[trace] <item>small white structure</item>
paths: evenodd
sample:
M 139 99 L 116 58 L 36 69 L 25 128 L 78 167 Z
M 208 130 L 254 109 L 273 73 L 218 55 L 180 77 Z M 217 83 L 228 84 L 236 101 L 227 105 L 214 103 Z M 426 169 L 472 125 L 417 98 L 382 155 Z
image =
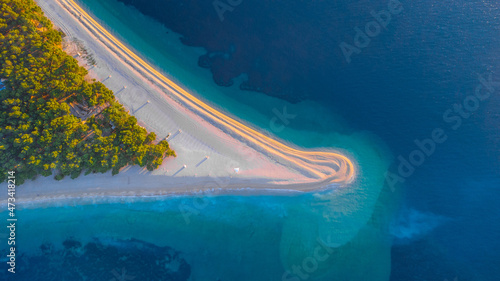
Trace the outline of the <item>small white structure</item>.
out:
M 239 170 L 239 168 L 234 168 L 234 172 L 237 173 L 239 173 L 240 168 Z
M 187 166 L 188 165 L 183 165 L 183 168 L 186 168 Z

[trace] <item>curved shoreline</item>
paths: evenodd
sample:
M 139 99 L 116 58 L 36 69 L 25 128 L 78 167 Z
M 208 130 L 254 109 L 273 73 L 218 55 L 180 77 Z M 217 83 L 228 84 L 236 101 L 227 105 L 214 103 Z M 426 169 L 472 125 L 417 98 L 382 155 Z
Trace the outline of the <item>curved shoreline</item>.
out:
M 138 167 L 127 167 L 114 177 L 109 174 L 93 174 L 73 180 L 56 181 L 49 178 L 40 177 L 21 186 L 17 200 L 33 207 L 58 202 L 78 202 L 85 198 L 105 202 L 107 197 L 149 197 L 192 196 L 197 194 L 230 195 L 290 195 L 323 190 L 352 182 L 355 178 L 355 164 L 345 156 L 331 151 L 302 151 L 267 136 L 232 118 L 225 115 L 193 96 L 142 60 L 96 22 L 72 0 L 37 0 L 50 19 L 71 37 L 85 42 L 97 60 L 98 67 L 94 67 L 88 74 L 95 78 L 113 76 L 112 88 L 122 85 L 130 85 L 125 94 L 115 90 L 122 104 L 133 110 L 147 99 L 151 99 L 151 103 L 147 110 L 134 114 L 148 129 L 157 132 L 160 136 L 174 129 L 182 129 L 182 135 L 173 141 L 174 149 L 179 151 L 179 157 L 165 160 L 160 168 L 152 172 L 145 171 Z M 211 159 L 199 167 L 202 156 L 207 158 Z M 240 173 L 232 173 L 233 167 L 242 167 Z M 183 164 L 188 164 L 189 168 L 183 170 Z M 6 200 L 0 195 L 0 203 Z
M 285 145 L 219 112 L 186 91 L 156 70 L 135 54 L 100 25 L 77 4 L 72 0 L 59 0 L 63 7 L 73 15 L 77 17 L 79 22 L 84 25 L 86 29 L 101 41 L 109 50 L 118 55 L 130 66 L 135 70 L 139 71 L 143 76 L 174 95 L 176 99 L 196 113 L 210 120 L 212 124 L 239 140 L 271 157 L 283 160 L 290 166 L 326 185 L 330 183 L 348 183 L 354 176 L 354 166 L 350 159 L 343 155 L 331 152 L 311 151 L 301 151 Z

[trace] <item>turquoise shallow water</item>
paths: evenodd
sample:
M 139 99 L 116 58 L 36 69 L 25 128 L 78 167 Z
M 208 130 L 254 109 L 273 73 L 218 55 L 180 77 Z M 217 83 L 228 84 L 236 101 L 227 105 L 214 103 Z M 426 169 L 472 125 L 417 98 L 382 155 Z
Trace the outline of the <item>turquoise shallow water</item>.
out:
M 89 0 L 84 5 L 107 27 L 135 49 L 144 57 L 187 88 L 218 108 L 284 140 L 303 147 L 336 148 L 352 156 L 359 166 L 359 175 L 354 183 L 325 192 L 291 196 L 213 196 L 136 199 L 100 199 L 98 204 L 80 205 L 76 202 L 67 202 L 66 206 L 32 208 L 19 210 L 18 251 L 31 261 L 30 268 L 43 268 L 49 265 L 33 258 L 48 254 L 53 261 L 63 253 L 69 262 L 75 251 L 84 262 L 64 264 L 66 272 L 76 271 L 76 264 L 90 263 L 91 250 L 78 247 L 70 251 L 62 243 L 70 238 L 84 245 L 97 241 L 112 248 L 129 247 L 118 242 L 134 239 L 160 247 L 174 248 L 190 267 L 190 280 L 388 280 L 390 272 L 390 248 L 389 221 L 398 203 L 399 194 L 384 186 L 384 174 L 391 160 L 389 151 L 380 139 L 372 133 L 352 130 L 340 117 L 335 115 L 324 106 L 313 102 L 304 102 L 293 105 L 278 99 L 259 94 L 249 94 L 234 87 L 221 88 L 213 84 L 209 71 L 197 67 L 197 57 L 203 50 L 182 46 L 173 32 L 166 38 L 159 38 L 156 34 L 168 32 L 165 28 L 117 2 Z M 102 273 L 95 280 L 113 280 L 113 270 L 125 268 L 130 276 L 134 276 L 141 280 L 155 280 L 151 271 L 139 271 L 131 264 L 142 263 L 141 259 L 125 259 L 126 255 L 111 255 L 95 270 Z M 287 112 L 297 115 L 285 126 L 278 130 L 269 123 L 275 115 L 274 110 L 282 111 L 286 107 Z M 53 245 L 49 254 L 41 250 L 40 245 Z M 50 280 L 48 276 L 38 273 L 38 280 Z M 92 276 L 83 269 L 78 269 L 82 276 Z M 137 19 L 146 24 L 139 26 L 133 24 Z M 49 266 L 56 266 L 62 263 L 53 262 Z
M 390 193 L 381 196 L 371 221 L 361 226 L 356 226 L 357 220 L 348 220 L 353 217 L 352 211 L 357 208 L 353 205 L 362 203 L 333 200 L 327 195 L 307 195 L 292 197 L 281 196 L 277 197 L 259 196 L 245 197 L 235 196 L 157 199 L 150 198 L 147 202 L 106 203 L 94 205 L 74 206 L 27 209 L 18 212 L 18 249 L 26 256 L 41 255 L 40 245 L 54 245 L 54 252 L 63 249 L 62 242 L 70 238 L 84 244 L 97 240 L 106 245 L 115 245 L 117 240 L 137 239 L 161 247 L 170 247 L 180 252 L 180 256 L 191 266 L 192 280 L 281 280 L 287 268 L 304 265 L 314 267 L 315 250 L 320 253 L 321 259 L 316 260 L 317 268 L 308 273 L 315 280 L 328 280 L 337 279 L 366 280 L 367 276 L 372 280 L 386 280 L 389 268 L 389 242 L 385 230 L 388 210 L 384 207 L 390 199 Z M 103 264 L 104 272 L 111 272 L 119 263 L 119 258 Z M 133 267 L 124 263 L 130 274 L 149 280 L 147 272 L 134 272 Z M 350 235 L 349 241 L 341 246 L 336 240 Z M 43 267 L 48 265 L 31 263 L 30 267 Z M 282 280 L 294 280 L 288 277 Z M 358 229 L 351 234 L 351 229 Z

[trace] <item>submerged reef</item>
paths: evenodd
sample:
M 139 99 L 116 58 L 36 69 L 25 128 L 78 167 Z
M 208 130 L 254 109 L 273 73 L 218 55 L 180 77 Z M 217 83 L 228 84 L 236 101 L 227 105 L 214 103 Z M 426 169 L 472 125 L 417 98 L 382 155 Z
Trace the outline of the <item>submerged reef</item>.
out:
M 33 255 L 23 254 L 16 275 L 16 280 L 69 280 L 73 281 L 88 280 L 122 281 L 127 280 L 164 280 L 181 281 L 188 280 L 191 273 L 191 266 L 181 257 L 181 253 L 169 247 L 161 247 L 135 239 L 102 241 L 96 239 L 84 245 L 75 239 L 67 239 L 62 244 L 61 248 L 49 243 L 41 244 L 39 253 Z

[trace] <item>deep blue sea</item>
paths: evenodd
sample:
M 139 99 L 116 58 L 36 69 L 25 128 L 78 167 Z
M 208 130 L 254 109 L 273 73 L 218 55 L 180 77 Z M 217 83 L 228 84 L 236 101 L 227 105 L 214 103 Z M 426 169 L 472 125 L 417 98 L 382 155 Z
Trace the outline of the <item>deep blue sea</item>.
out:
M 153 64 L 218 108 L 282 139 L 304 147 L 334 147 L 344 150 L 358 162 L 361 173 L 348 196 L 336 196 L 335 191 L 297 196 L 211 196 L 145 199 L 137 202 L 119 201 L 78 206 L 63 206 L 20 210 L 20 239 L 24 256 L 17 280 L 211 280 L 215 281 L 266 280 L 389 280 L 393 281 L 450 280 L 499 280 L 500 272 L 500 93 L 500 3 L 494 0 L 394 1 L 342 0 L 338 1 L 200 0 L 82 0 L 82 5 L 104 25 Z M 295 115 L 289 121 L 277 127 L 270 123 L 277 111 Z

